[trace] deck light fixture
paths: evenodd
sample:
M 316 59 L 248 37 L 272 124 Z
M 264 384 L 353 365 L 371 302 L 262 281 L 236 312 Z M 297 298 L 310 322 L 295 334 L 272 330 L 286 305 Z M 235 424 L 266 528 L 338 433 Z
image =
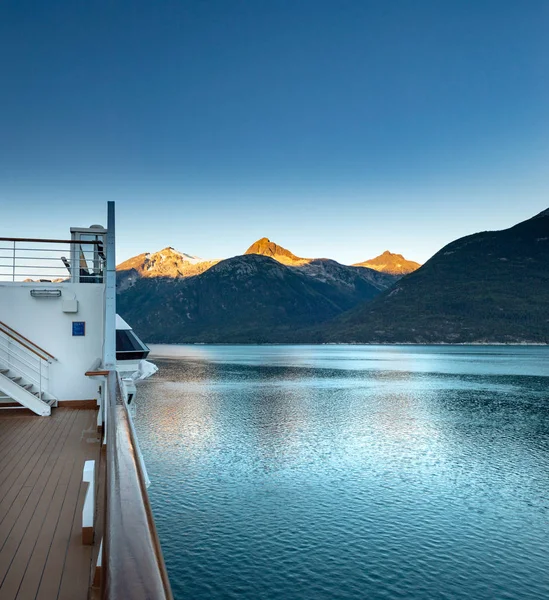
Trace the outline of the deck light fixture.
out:
M 35 298 L 54 298 L 61 297 L 62 293 L 60 289 L 30 289 L 30 295 Z

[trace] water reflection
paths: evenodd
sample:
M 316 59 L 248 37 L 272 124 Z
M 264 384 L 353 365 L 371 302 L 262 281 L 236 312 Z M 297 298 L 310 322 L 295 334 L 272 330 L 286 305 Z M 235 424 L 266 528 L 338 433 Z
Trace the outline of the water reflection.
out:
M 141 385 L 137 419 L 140 440 L 153 481 L 150 491 L 176 597 L 293 599 L 366 598 L 546 598 L 549 593 L 549 579 L 545 567 L 549 498 L 546 476 L 549 465 L 549 408 L 546 397 L 549 371 L 548 348 L 517 348 L 233 347 L 158 347 L 160 374 Z

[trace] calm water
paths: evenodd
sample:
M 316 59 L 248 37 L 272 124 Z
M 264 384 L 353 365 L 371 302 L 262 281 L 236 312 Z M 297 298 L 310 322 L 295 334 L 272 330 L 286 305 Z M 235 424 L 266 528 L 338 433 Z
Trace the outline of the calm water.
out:
M 459 347 L 288 346 L 154 346 L 152 354 L 161 371 L 140 387 L 136 421 L 142 447 L 153 483 L 149 490 L 175 596 L 179 599 L 396 599 L 549 599 L 549 348 Z

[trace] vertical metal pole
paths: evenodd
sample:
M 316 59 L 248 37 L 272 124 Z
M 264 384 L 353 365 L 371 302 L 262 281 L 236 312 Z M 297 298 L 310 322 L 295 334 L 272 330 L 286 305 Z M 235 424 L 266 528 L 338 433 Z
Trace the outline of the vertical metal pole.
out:
M 39 399 L 42 399 L 42 361 L 43 360 L 39 359 Z
M 16 243 L 14 240 L 13 245 L 13 256 L 12 275 L 12 280 L 14 283 L 15 279 L 15 275 L 16 255 Z
M 70 249 L 71 283 L 80 283 L 79 253 L 79 244 L 75 243 L 70 243 Z M 77 234 L 73 232 L 70 238 L 74 241 L 78 240 L 77 239 Z
M 116 367 L 116 278 L 115 237 L 115 203 L 109 200 L 108 205 L 107 232 L 106 237 L 106 261 L 105 310 L 104 323 L 105 327 L 104 334 L 103 365 L 106 370 L 114 370 Z

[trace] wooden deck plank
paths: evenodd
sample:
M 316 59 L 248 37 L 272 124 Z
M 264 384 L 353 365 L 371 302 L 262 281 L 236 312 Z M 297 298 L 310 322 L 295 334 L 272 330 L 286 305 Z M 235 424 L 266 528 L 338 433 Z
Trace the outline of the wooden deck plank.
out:
M 3 497 L 0 503 L 0 550 L 5 540 L 3 533 L 8 525 L 5 520 L 11 512 L 10 508 L 14 505 L 14 501 L 21 488 L 29 485 L 34 486 L 42 468 L 52 449 L 63 434 L 68 424 L 70 417 L 63 416 L 57 423 L 57 426 L 52 426 L 49 431 L 46 426 L 43 431 L 44 435 L 40 437 L 40 442 L 29 449 L 29 455 L 23 463 L 21 470 L 17 469 L 13 471 L 12 476 L 5 481 L 1 487 L 5 489 L 0 489 L 0 497 Z M 15 509 L 22 510 L 22 506 L 19 507 L 15 506 Z
M 25 532 L 13 557 L 7 573 L 2 584 L 2 597 L 6 600 L 15 598 L 17 594 L 32 554 L 39 539 L 46 519 L 51 520 L 55 513 L 55 506 L 53 498 L 57 489 L 63 494 L 60 496 L 61 502 L 65 496 L 66 486 L 62 486 L 62 475 L 67 463 L 71 471 L 75 460 L 71 452 L 66 451 L 71 445 L 71 438 L 74 434 L 71 431 L 60 445 L 60 450 L 50 457 L 50 461 L 54 463 L 50 474 L 44 486 L 37 485 L 42 490 L 36 492 L 36 497 L 39 494 L 33 515 L 27 523 Z
M 7 447 L 8 443 L 7 441 L 3 444 L 0 447 L 2 454 L 9 452 L 16 446 L 20 446 L 31 442 L 35 434 L 29 435 L 30 430 L 34 430 L 35 433 L 41 431 L 44 425 L 41 419 L 37 419 L 33 417 L 19 418 L 16 416 L 7 417 L 4 413 L 0 413 L 0 422 L 13 419 L 17 423 L 12 426 L 13 434 L 9 441 L 9 447 Z
M 82 546 L 81 542 L 75 544 L 70 548 L 75 554 L 75 560 L 84 562 L 87 567 L 87 576 L 84 581 L 77 581 L 69 571 L 65 569 L 65 563 L 72 537 L 74 518 L 80 519 L 78 514 L 79 498 L 82 485 L 82 471 L 86 453 L 85 440 L 81 441 L 80 447 L 73 449 L 78 456 L 72 471 L 66 497 L 53 539 L 36 600 L 48 600 L 59 593 L 64 574 L 67 574 L 67 580 L 70 584 L 65 584 L 65 589 L 69 586 L 73 592 L 71 598 L 86 600 L 89 590 L 89 581 L 91 566 L 91 548 Z M 82 595 L 78 595 L 77 585 L 81 585 L 86 592 Z M 85 420 L 81 427 L 81 431 L 85 431 L 86 425 Z M 99 444 L 96 444 L 97 452 L 99 452 Z M 84 420 L 87 415 L 83 414 Z
M 10 447 L 0 454 L 5 468 L 0 478 L 0 524 L 5 513 L 6 504 L 9 506 L 10 500 L 6 497 L 16 488 L 18 489 L 23 486 L 28 476 L 32 470 L 32 465 L 31 460 L 47 442 L 50 432 L 47 428 L 40 427 L 34 428 L 27 433 L 27 440 L 21 440 L 21 444 L 18 445 L 14 444 Z M 59 423 L 52 425 L 52 429 L 58 429 Z
M 80 485 L 80 491 L 77 499 L 69 542 L 67 549 L 59 593 L 58 600 L 70 600 L 80 598 L 86 600 L 87 596 L 78 595 L 79 591 L 83 589 L 89 590 L 91 582 L 93 546 L 82 544 L 82 512 L 87 486 Z M 100 459 L 100 439 L 97 434 L 96 419 L 88 420 L 86 431 L 90 438 L 95 437 L 98 441 L 92 453 L 89 443 L 83 440 L 81 446 L 81 450 L 83 454 L 83 460 L 96 460 L 96 485 Z
M 39 468 L 44 459 L 48 454 L 48 446 L 55 442 L 56 433 L 63 431 L 56 427 L 51 430 L 50 435 L 43 435 L 40 445 L 36 446 L 37 456 L 37 460 L 31 460 L 30 457 L 23 464 L 21 469 L 14 470 L 11 475 L 0 487 L 0 497 L 4 494 L 0 505 L 0 552 L 4 544 L 21 512 L 25 506 L 25 502 L 21 502 L 21 497 L 23 489 L 29 487 L 29 494 L 25 495 L 26 499 L 31 494 L 38 475 L 33 479 L 29 479 L 36 471 L 37 461 Z M 39 457 L 42 456 L 42 461 L 38 462 Z
M 0 550 L 2 547 L 6 538 L 26 503 L 26 500 L 34 488 L 29 479 L 32 473 L 30 466 L 27 462 L 26 468 L 20 471 L 14 471 L 12 477 L 5 482 L 6 493 L 0 505 Z M 60 430 L 56 429 L 53 433 Z M 24 495 L 25 500 L 21 499 Z
M 3 434 L 0 440 L 0 451 L 3 451 L 8 439 L 12 443 L 14 439 L 25 437 L 29 428 L 37 426 L 37 421 L 33 416 L 27 415 L 10 415 L 6 419 L 7 413 L 3 412 L 0 412 L 0 429 L 2 430 Z
M 67 438 L 62 435 L 51 435 L 48 445 L 38 458 L 32 472 L 29 477 L 29 485 L 31 492 L 13 523 L 5 519 L 0 526 L 0 585 L 2 585 L 7 572 L 23 540 L 28 527 L 33 520 L 34 515 L 54 469 L 58 456 L 65 444 Z
M 10 422 L 10 420 L 5 420 L 1 423 L 0 430 L 0 449 L 4 443 L 4 440 L 15 431 L 18 429 L 18 425 L 14 422 Z
M 67 491 L 70 475 L 74 461 L 70 459 L 66 458 L 63 462 L 62 472 L 49 506 L 47 517 L 44 521 L 40 530 L 30 557 L 28 560 L 25 571 L 16 594 L 9 597 L 13 598 L 35 598 L 42 576 L 54 533 L 58 523 L 65 496 Z M 8 586 L 7 577 L 4 587 Z
M 41 423 L 36 427 L 29 431 L 25 437 L 2 452 L 2 463 L 3 470 L 1 475 L 2 481 L 0 485 L 0 502 L 4 502 L 6 495 L 13 487 L 15 481 L 23 481 L 22 476 L 29 475 L 32 470 L 33 459 L 37 460 L 39 456 L 39 447 L 45 443 L 54 430 L 58 430 L 61 425 L 61 419 L 55 421 L 48 427 Z M 2 513 L 2 506 L 0 503 L 0 516 Z
M 21 443 L 27 436 L 27 431 L 36 426 L 34 420 L 30 420 L 28 421 L 20 421 L 13 424 L 6 425 L 6 429 L 2 438 L 0 441 L 0 453 L 4 453 L 6 449 L 12 447 L 17 443 Z M 13 421 L 18 421 L 14 417 Z M 3 421 L 7 420 L 11 419 L 3 419 Z M 2 429 L 4 426 L 2 423 Z
M 0 450 L 3 462 L 0 466 L 0 482 L 3 482 L 19 461 L 17 460 L 24 456 L 27 449 L 36 441 L 43 429 L 43 425 L 37 422 L 35 418 L 35 422 L 29 427 L 25 429 L 17 430 L 14 436 L 7 445 Z
M 92 563 L 93 547 L 89 545 L 83 545 L 82 540 L 81 517 L 85 496 L 85 491 L 84 486 L 82 486 L 76 503 L 70 535 L 62 571 L 59 590 L 58 600 L 87 600 L 92 581 Z M 85 590 L 85 594 L 82 594 L 82 590 Z
M 0 600 L 26 600 L 64 598 L 83 600 L 88 598 L 93 547 L 81 545 L 81 515 L 85 486 L 81 483 L 84 460 L 94 459 L 99 463 L 100 445 L 96 430 L 96 410 L 54 409 L 51 417 L 23 417 L 12 415 L 4 416 L 0 410 L 0 429 L 8 421 L 11 442 L 0 447 L 0 466 L 5 466 L 6 455 L 18 464 L 9 472 L 0 488 L 4 511 L 0 502 Z M 19 453 L 13 454 L 16 439 Z

